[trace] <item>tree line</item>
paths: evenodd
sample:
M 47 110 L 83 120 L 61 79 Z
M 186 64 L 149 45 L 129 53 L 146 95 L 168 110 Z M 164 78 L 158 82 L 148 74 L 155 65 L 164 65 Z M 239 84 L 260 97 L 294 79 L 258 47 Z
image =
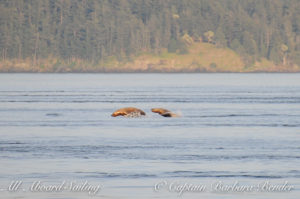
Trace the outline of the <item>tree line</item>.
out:
M 46 59 L 50 57 L 55 57 L 65 60 L 75 58 L 86 60 L 95 63 L 100 63 L 113 56 L 119 60 L 126 59 L 144 52 L 159 54 L 166 48 L 170 52 L 187 53 L 186 43 L 189 39 L 211 43 L 218 46 L 230 48 L 242 56 L 246 62 L 250 65 L 264 57 L 278 64 L 288 65 L 295 64 L 300 65 L 300 0 L 228 0 L 224 1 L 212 0 L 104 0 L 98 1 L 84 0 L 0 0 L 0 40 L 1 60 L 12 59 L 32 59 L 34 63 L 41 59 Z

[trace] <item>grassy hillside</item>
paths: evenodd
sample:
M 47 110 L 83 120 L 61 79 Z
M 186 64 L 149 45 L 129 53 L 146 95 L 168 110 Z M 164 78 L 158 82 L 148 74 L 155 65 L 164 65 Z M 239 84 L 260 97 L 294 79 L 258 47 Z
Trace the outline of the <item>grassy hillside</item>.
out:
M 114 57 L 109 57 L 103 62 L 97 64 L 78 59 L 72 59 L 65 61 L 60 60 L 56 58 L 50 58 L 41 60 L 35 64 L 29 59 L 20 61 L 16 59 L 3 61 L 0 64 L 0 71 L 3 72 L 300 72 L 300 67 L 296 65 L 290 66 L 275 65 L 274 63 L 266 59 L 262 59 L 250 66 L 246 65 L 242 57 L 232 50 L 228 48 L 220 48 L 213 44 L 201 42 L 195 42 L 188 46 L 187 52 L 185 54 L 175 53 L 169 53 L 167 49 L 163 49 L 160 54 L 142 53 L 130 58 L 124 58 L 119 61 Z
M 242 72 L 244 68 L 244 64 L 241 58 L 233 51 L 229 49 L 225 48 L 218 48 L 212 44 L 204 43 L 193 43 L 188 49 L 188 53 L 185 54 L 169 53 L 165 50 L 164 52 L 159 55 L 143 55 L 136 57 L 135 61 L 131 63 L 126 63 L 126 68 L 134 67 L 135 69 L 139 69 L 153 71 L 157 71 L 178 72 L 182 71 L 187 72 L 225 72 L 227 71 Z

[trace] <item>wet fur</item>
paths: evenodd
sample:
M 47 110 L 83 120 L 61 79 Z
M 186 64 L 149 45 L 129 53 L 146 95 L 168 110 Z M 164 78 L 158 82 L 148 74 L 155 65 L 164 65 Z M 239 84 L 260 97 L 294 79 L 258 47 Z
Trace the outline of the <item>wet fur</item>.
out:
M 176 114 L 171 112 L 172 111 L 166 110 L 168 109 L 158 108 L 152 108 L 151 111 L 155 113 L 157 113 L 164 117 L 178 117 L 180 116 Z
M 145 112 L 139 109 L 132 107 L 128 107 L 120 109 L 119 109 L 114 112 L 113 112 L 111 116 L 114 117 L 120 116 L 131 117 L 138 117 L 144 115 L 146 115 Z

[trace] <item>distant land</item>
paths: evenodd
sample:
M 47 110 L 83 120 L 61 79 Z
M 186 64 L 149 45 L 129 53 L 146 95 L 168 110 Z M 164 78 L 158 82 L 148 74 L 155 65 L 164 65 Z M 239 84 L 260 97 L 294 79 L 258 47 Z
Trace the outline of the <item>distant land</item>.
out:
M 283 0 L 245 0 L 241 1 L 233 0 L 224 1 L 210 0 L 106 0 L 97 1 L 75 0 L 46 1 L 4 0 L 0 3 L 0 72 L 147 72 L 300 72 L 300 0 Z
M 240 73 L 245 72 L 300 72 L 300 67 L 296 65 L 290 66 L 278 65 L 264 58 L 255 62 L 252 66 L 247 66 L 244 62 L 242 57 L 232 50 L 228 48 L 223 48 L 217 47 L 213 44 L 198 42 L 190 45 L 186 54 L 169 53 L 166 48 L 160 55 L 156 55 L 149 53 L 143 53 L 128 60 L 119 61 L 115 58 L 111 57 L 105 62 L 100 65 L 90 63 L 84 60 L 75 59 L 67 61 L 64 61 L 53 58 L 49 59 L 39 60 L 38 64 L 34 65 L 30 59 L 24 60 L 20 62 L 19 60 L 8 60 L 0 62 L 0 72 L 45 72 L 49 73 L 54 72 L 58 73 L 75 72 L 155 72 L 225 72 L 236 72 Z

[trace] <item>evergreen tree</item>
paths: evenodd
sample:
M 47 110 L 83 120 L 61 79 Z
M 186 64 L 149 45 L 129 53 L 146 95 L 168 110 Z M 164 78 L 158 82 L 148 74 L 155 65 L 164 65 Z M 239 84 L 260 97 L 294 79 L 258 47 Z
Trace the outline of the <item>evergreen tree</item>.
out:
M 252 0 L 237 1 L 233 0 L 224 1 L 194 0 L 103 0 L 99 1 L 77 0 L 47 0 L 43 1 L 33 0 L 1 0 L 0 5 L 0 45 L 1 59 L 30 59 L 35 63 L 44 58 L 53 57 L 64 60 L 81 59 L 95 63 L 102 62 L 107 58 L 112 56 L 121 59 L 135 55 L 141 52 L 150 52 L 159 54 L 163 49 L 167 49 L 171 52 L 178 52 L 183 53 L 187 52 L 186 44 L 181 38 L 186 34 L 195 40 L 202 37 L 206 41 L 222 47 L 229 47 L 248 59 L 250 56 L 253 61 L 263 57 L 280 64 L 287 64 L 299 64 L 300 40 L 300 0 L 268 0 L 264 1 Z M 288 50 L 283 52 L 281 48 L 282 43 L 287 46 Z M 212 37 L 210 33 L 215 33 Z

